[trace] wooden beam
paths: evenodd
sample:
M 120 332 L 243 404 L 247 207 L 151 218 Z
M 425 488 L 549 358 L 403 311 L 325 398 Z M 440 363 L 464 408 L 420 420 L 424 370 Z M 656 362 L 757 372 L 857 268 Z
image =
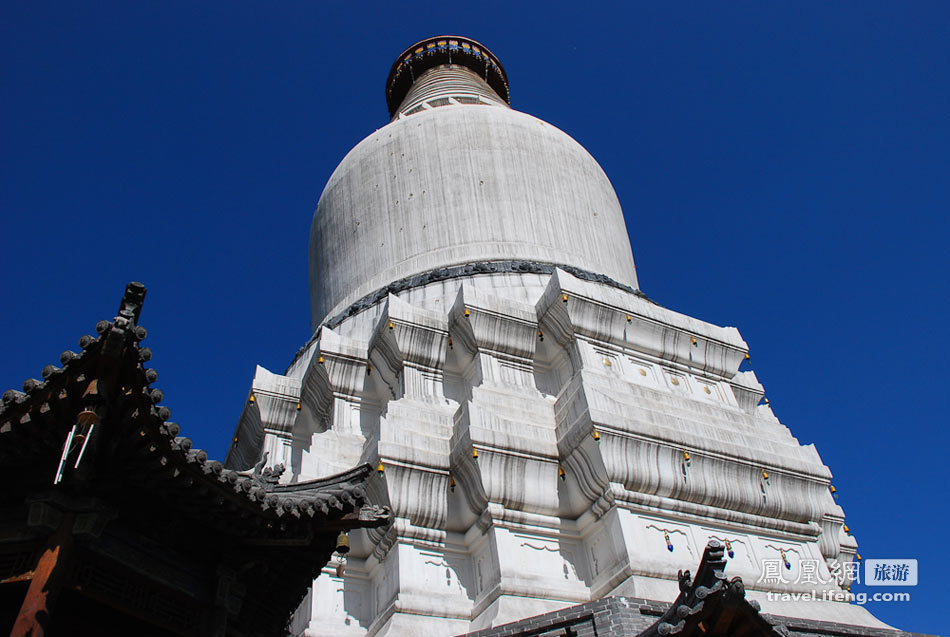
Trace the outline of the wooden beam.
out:
M 66 513 L 63 517 L 58 528 L 49 540 L 46 548 L 37 561 L 29 587 L 11 633 L 11 637 L 43 637 L 49 625 L 55 603 L 61 590 L 73 543 L 72 532 L 74 518 L 73 514 Z
M 0 581 L 0 585 L 19 582 L 32 580 L 34 576 L 34 572 L 32 571 L 28 571 L 8 577 Z

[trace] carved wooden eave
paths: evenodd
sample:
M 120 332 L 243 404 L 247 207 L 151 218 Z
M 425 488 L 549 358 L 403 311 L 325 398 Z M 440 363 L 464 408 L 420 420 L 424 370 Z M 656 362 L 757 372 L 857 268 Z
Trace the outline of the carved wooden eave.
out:
M 676 635 L 682 637 L 788 637 L 789 631 L 782 625 L 775 625 L 760 613 L 759 603 L 746 599 L 744 585 L 740 577 L 728 579 L 724 573 L 726 565 L 724 544 L 714 539 L 707 545 L 695 577 L 691 577 L 689 571 L 679 573 L 680 594 L 667 611 L 656 623 L 641 633 L 639 637 L 652 637 L 668 635 Z
M 128 616 L 166 635 L 281 635 L 291 614 L 335 549 L 339 532 L 385 525 L 391 520 L 389 510 L 368 503 L 366 484 L 374 469 L 366 464 L 330 477 L 293 484 L 280 484 L 283 466 L 266 467 L 266 458 L 243 472 L 227 469 L 181 435 L 156 387 L 157 371 L 144 367 L 152 353 L 140 344 L 147 332 L 138 322 L 145 293 L 144 285 L 131 283 L 113 320 L 98 323 L 96 336 L 82 336 L 79 352 L 63 352 L 60 366 L 46 365 L 40 379 L 27 379 L 21 391 L 5 391 L 0 410 L 0 526 L 0 587 L 24 592 L 37 572 L 36 560 L 57 530 L 66 529 L 74 548 L 60 584 L 68 597 L 81 589 L 83 598 L 116 612 L 109 621 Z M 49 612 L 55 621 L 69 621 Z

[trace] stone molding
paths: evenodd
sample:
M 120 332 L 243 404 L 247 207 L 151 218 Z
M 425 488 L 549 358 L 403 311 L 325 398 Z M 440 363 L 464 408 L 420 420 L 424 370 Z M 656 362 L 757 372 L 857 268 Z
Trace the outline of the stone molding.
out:
M 303 477 L 332 466 L 332 455 L 383 466 L 383 474 L 368 482 L 368 497 L 391 508 L 397 521 L 388 529 L 361 533 L 349 557 L 370 602 L 340 601 L 367 634 L 393 635 L 402 630 L 465 631 L 619 591 L 667 586 L 675 581 L 676 565 L 698 559 L 708 538 L 730 539 L 736 549 L 736 572 L 754 583 L 753 565 L 781 550 L 796 560 L 816 558 L 828 567 L 853 556 L 854 539 L 843 532 L 843 514 L 828 491 L 831 475 L 812 446 L 802 446 L 759 399 L 765 393 L 752 371 L 739 371 L 748 347 L 734 328 L 719 328 L 654 305 L 639 296 L 556 269 L 536 304 L 503 298 L 463 280 L 450 306 L 439 311 L 408 303 L 395 294 L 387 295 L 367 336 L 346 338 L 324 326 L 302 369 L 301 405 L 292 428 Z M 450 617 L 435 618 L 435 607 L 451 609 Z M 317 614 L 311 621 L 325 626 L 327 616 Z

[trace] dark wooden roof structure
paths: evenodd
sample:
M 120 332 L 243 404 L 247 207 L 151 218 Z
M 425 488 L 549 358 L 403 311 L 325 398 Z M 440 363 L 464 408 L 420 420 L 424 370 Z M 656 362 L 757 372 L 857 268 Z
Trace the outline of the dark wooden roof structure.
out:
M 667 635 L 676 635 L 682 637 L 772 637 L 786 636 L 790 633 L 783 625 L 776 625 L 761 615 L 758 602 L 746 600 L 744 585 L 740 577 L 726 578 L 725 572 L 724 544 L 713 538 L 708 543 L 695 577 L 691 577 L 689 571 L 679 571 L 680 594 L 660 619 L 652 626 L 640 633 L 640 637 L 653 637 Z
M 266 458 L 246 471 L 228 470 L 182 436 L 154 383 L 158 372 L 144 366 L 152 353 L 140 344 L 147 332 L 138 322 L 146 291 L 140 283 L 130 283 L 114 320 L 98 322 L 96 336 L 82 336 L 79 352 L 63 352 L 60 367 L 47 365 L 40 379 L 27 379 L 21 391 L 5 391 L 0 408 L 0 610 L 13 635 L 95 634 L 264 636 L 284 634 L 290 616 L 337 547 L 340 533 L 357 528 L 388 524 L 390 512 L 366 502 L 366 483 L 373 473 L 369 464 L 322 480 L 280 485 L 281 466 L 265 468 Z

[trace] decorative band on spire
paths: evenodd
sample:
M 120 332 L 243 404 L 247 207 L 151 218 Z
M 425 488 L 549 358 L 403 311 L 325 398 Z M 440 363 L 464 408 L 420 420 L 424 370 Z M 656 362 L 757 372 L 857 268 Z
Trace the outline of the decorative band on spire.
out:
M 391 69 L 386 82 L 386 97 L 390 116 L 394 116 L 416 79 L 425 71 L 437 66 L 452 64 L 466 67 L 474 72 L 492 88 L 505 103 L 510 104 L 510 98 L 506 73 L 497 58 L 483 45 L 472 39 L 453 36 L 438 36 L 419 41 L 408 48 L 398 56 Z

